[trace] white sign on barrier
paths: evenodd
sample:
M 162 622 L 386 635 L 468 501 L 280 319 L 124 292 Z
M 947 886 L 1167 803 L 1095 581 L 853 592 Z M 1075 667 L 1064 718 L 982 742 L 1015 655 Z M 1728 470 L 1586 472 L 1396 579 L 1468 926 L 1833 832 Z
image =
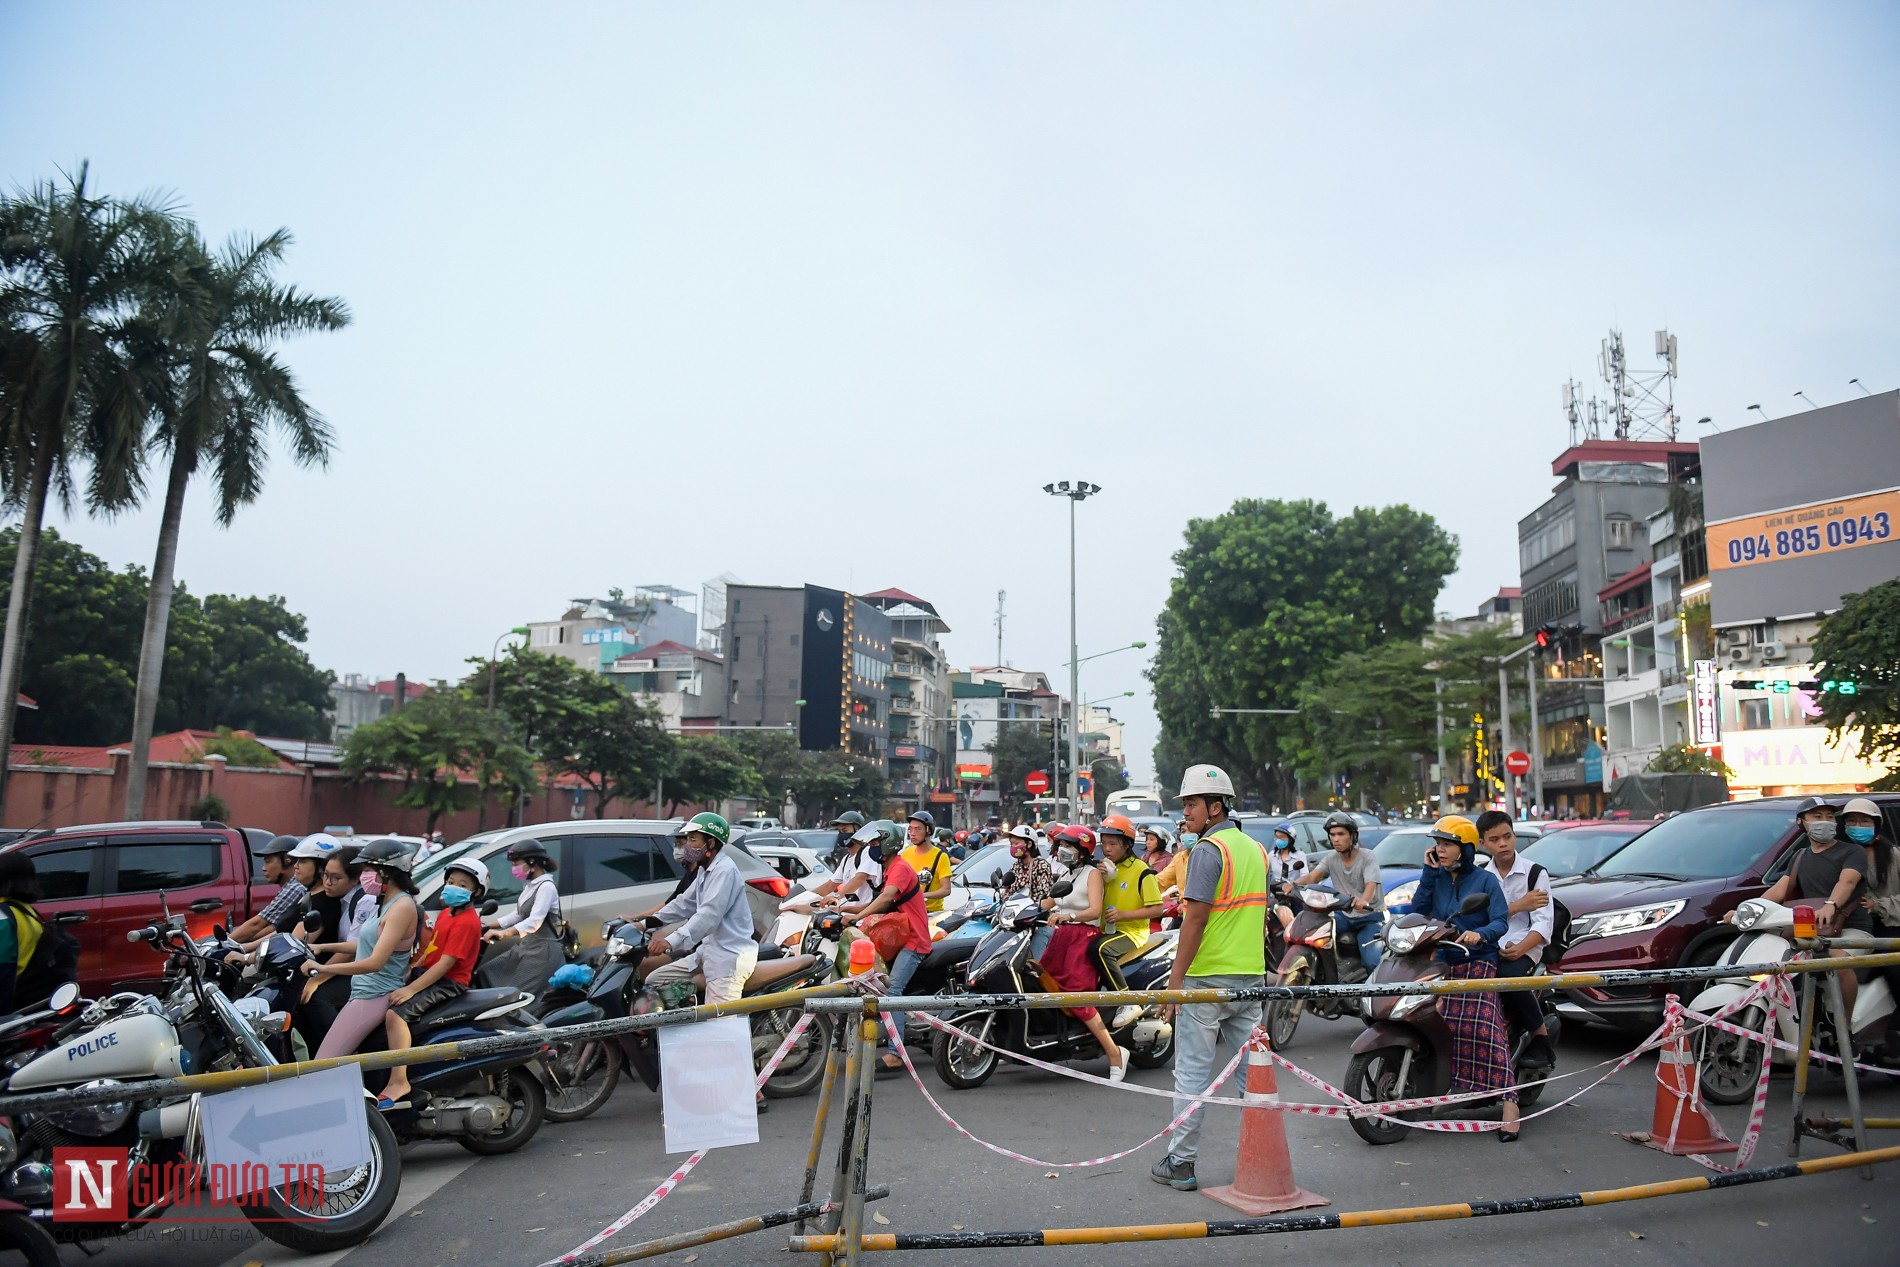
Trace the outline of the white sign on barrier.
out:
M 248 1164 L 266 1169 L 273 1183 L 284 1182 L 284 1166 L 320 1165 L 327 1171 L 347 1170 L 370 1161 L 370 1144 L 361 1074 L 354 1066 L 342 1066 L 274 1083 L 203 1096 L 200 1109 L 207 1163 L 234 1171 Z
M 750 1023 L 747 1017 L 726 1017 L 704 1022 L 666 1027 L 659 1029 L 665 1145 L 668 1154 L 758 1142 L 758 1135 Z

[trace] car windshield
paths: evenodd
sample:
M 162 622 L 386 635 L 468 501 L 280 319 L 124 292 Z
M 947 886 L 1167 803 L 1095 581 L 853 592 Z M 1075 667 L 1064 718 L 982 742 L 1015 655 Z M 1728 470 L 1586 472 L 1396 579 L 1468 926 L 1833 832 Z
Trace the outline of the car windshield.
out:
M 1413 829 L 1393 831 L 1377 843 L 1372 850 L 1374 859 L 1382 866 L 1413 866 L 1422 867 L 1424 853 L 1430 845 L 1430 838 L 1427 832 Z
M 1727 878 L 1742 875 L 1768 850 L 1791 831 L 1793 806 L 1787 805 L 1779 813 L 1770 809 L 1730 810 L 1718 809 L 1684 813 L 1655 824 L 1590 871 L 1593 875 L 1695 879 Z M 1555 841 L 1581 827 L 1551 835 Z
M 952 881 L 966 887 L 977 885 L 994 886 L 997 877 L 1008 870 L 1011 864 L 1007 843 L 992 843 L 970 855 L 953 869 Z
M 1554 876 L 1578 875 L 1595 866 L 1631 839 L 1642 828 L 1633 826 L 1626 828 L 1609 828 L 1579 827 L 1550 833 L 1530 841 L 1519 851 L 1529 860 L 1542 866 Z

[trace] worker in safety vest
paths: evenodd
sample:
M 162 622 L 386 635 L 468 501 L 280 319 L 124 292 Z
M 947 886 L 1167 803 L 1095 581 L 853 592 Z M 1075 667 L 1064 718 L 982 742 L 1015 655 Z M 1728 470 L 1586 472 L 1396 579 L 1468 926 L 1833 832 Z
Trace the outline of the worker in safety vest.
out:
M 1196 765 L 1186 769 L 1180 791 L 1184 832 L 1197 833 L 1182 887 L 1182 922 L 1168 989 L 1257 987 L 1264 982 L 1264 928 L 1269 905 L 1269 863 L 1265 846 L 1239 829 L 1228 814 L 1236 794 L 1230 777 L 1216 766 Z M 1205 1094 L 1215 1075 L 1217 1045 L 1223 1039 L 1237 1054 L 1261 1024 L 1261 1005 L 1258 1001 L 1190 1004 L 1172 1009 L 1175 1029 L 1174 1091 L 1182 1097 Z M 1196 1163 L 1203 1105 L 1193 1105 L 1170 1135 L 1168 1155 L 1153 1167 L 1151 1178 L 1183 1191 L 1197 1189 Z M 1176 1100 L 1177 1115 L 1190 1108 L 1188 1101 Z

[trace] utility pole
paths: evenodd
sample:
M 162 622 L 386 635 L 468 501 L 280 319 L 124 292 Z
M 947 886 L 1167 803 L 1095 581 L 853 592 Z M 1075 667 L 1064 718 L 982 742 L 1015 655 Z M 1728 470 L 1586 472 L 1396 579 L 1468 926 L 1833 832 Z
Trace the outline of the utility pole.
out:
M 1440 677 L 1434 682 L 1435 694 L 1436 749 L 1438 769 L 1438 815 L 1443 816 L 1446 812 L 1447 767 L 1444 740 L 1444 721 L 1442 701 L 1444 682 Z
M 994 621 L 996 633 L 996 657 L 994 663 L 1000 667 L 1005 665 L 1003 658 L 1003 637 L 1005 618 L 1004 606 L 1007 592 L 999 588 L 997 592 L 997 607 Z
M 1503 764 L 1512 750 L 1510 724 L 1507 671 L 1501 661 L 1498 672 L 1500 699 L 1498 718 L 1499 750 L 1499 767 L 1504 779 L 1506 810 L 1516 817 L 1515 778 Z
M 1070 608 L 1071 640 L 1069 709 L 1070 713 L 1069 776 L 1068 787 L 1071 819 L 1080 820 L 1080 807 L 1078 791 L 1079 735 L 1079 716 L 1077 712 L 1079 692 L 1079 649 L 1077 625 L 1076 526 L 1076 504 L 1102 489 L 1086 481 L 1063 482 L 1043 486 L 1045 493 L 1070 500 Z
M 1541 814 L 1544 803 L 1543 770 L 1543 759 L 1537 703 L 1537 658 L 1534 652 L 1526 662 L 1526 676 L 1531 737 L 1532 781 L 1532 802 Z

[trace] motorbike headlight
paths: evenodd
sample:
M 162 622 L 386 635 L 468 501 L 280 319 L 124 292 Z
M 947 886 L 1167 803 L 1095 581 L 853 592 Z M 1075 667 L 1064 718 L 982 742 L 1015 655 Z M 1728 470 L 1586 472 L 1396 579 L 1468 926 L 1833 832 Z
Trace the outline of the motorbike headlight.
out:
M 58 1128 L 74 1134 L 92 1137 L 103 1137 L 118 1131 L 130 1118 L 134 1107 L 129 1100 L 89 1105 L 45 1115 L 48 1121 Z M 80 1089 L 87 1090 L 103 1087 L 116 1087 L 124 1085 L 115 1079 L 99 1079 L 82 1084 Z
M 1333 892 L 1311 888 L 1303 888 L 1300 893 L 1303 903 L 1310 908 L 1322 910 L 1327 909 L 1331 904 L 1334 896 Z
M 1686 904 L 1685 900 L 1678 899 L 1673 901 L 1618 909 L 1579 917 L 1573 920 L 1570 939 L 1573 944 L 1585 939 L 1617 936 L 1649 930 L 1663 925 L 1680 913 Z
M 616 934 L 606 942 L 605 953 L 609 958 L 619 958 L 630 954 L 631 948 L 627 941 Z
M 1385 895 L 1385 905 L 1390 908 L 1409 905 L 1414 898 L 1418 884 L 1417 879 L 1402 884 Z
M 1394 953 L 1402 955 L 1411 953 L 1416 947 L 1422 933 L 1422 927 L 1392 925 L 1386 930 L 1385 939 L 1387 948 Z
M 1766 907 L 1758 901 L 1751 899 L 1740 904 L 1735 911 L 1733 923 L 1737 928 L 1746 931 L 1753 928 L 1762 919 L 1766 912 Z

